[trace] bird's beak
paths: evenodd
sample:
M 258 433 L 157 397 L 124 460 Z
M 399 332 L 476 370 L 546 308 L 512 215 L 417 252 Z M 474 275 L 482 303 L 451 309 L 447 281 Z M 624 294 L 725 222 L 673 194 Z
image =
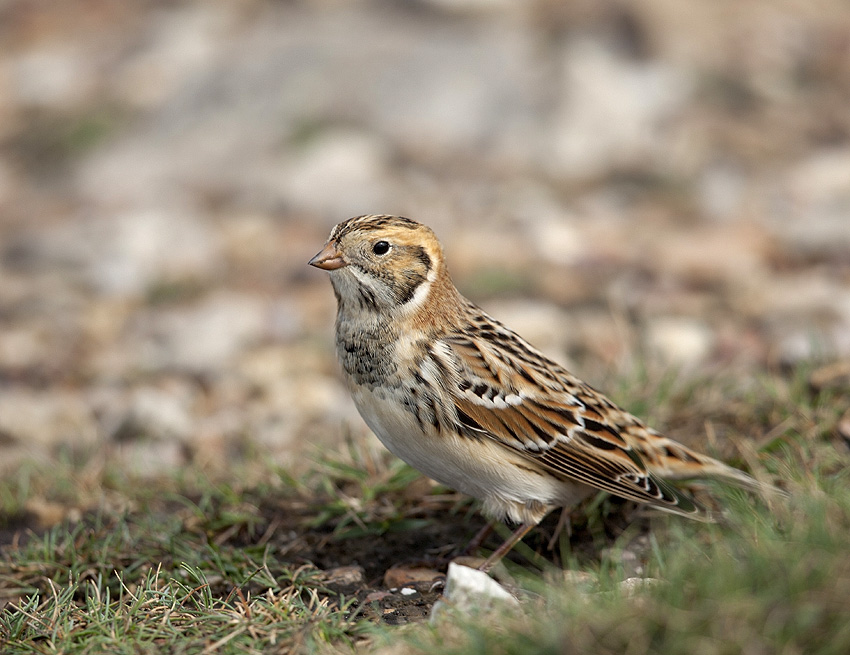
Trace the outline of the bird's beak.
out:
M 333 242 L 328 242 L 323 249 L 310 260 L 308 264 L 324 270 L 332 271 L 348 265 L 339 251 Z

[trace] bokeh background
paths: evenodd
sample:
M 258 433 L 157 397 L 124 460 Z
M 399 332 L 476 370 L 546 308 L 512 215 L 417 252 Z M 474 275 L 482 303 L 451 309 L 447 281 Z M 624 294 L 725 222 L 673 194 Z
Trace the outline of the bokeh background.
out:
M 398 213 L 429 223 L 442 239 L 457 286 L 486 309 L 593 382 L 609 380 L 638 364 L 703 375 L 732 370 L 753 376 L 767 368 L 850 358 L 850 8 L 845 0 L 529 0 L 331 1 L 3 0 L 0 4 L 0 475 L 32 459 L 44 462 L 94 450 L 138 474 L 158 474 L 194 464 L 222 472 L 246 453 L 262 452 L 279 463 L 297 466 L 311 447 L 334 447 L 349 433 L 367 433 L 338 377 L 332 348 L 333 297 L 324 273 L 305 266 L 336 222 L 361 213 Z

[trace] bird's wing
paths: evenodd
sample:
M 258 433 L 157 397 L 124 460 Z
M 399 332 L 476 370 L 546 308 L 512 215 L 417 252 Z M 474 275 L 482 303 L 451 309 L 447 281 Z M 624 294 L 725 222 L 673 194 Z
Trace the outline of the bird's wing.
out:
M 453 403 L 455 427 L 467 437 L 492 439 L 524 456 L 550 474 L 586 484 L 622 497 L 680 514 L 696 517 L 707 516 L 707 512 L 688 495 L 667 482 L 664 477 L 700 477 L 703 461 L 729 467 L 692 451 L 649 430 L 645 425 L 505 329 L 503 333 L 480 340 L 461 334 L 446 337 L 438 342 L 431 353 Z M 677 467 L 688 471 L 687 475 L 678 475 Z

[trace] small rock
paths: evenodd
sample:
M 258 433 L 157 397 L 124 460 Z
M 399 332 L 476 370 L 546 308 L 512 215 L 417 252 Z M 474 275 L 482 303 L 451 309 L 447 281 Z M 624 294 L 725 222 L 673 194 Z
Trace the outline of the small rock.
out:
M 189 404 L 191 397 L 176 390 L 169 391 L 150 388 L 141 388 L 134 392 L 130 407 L 124 417 L 117 422 L 117 426 L 110 437 L 117 441 L 133 441 L 139 439 L 164 440 L 184 440 L 188 438 L 193 428 L 193 421 Z
M 329 215 L 352 215 L 371 207 L 379 206 L 385 202 L 382 180 L 385 176 L 389 154 L 381 141 L 374 136 L 365 133 L 346 130 L 328 130 L 303 147 L 295 161 L 284 171 L 279 180 L 279 185 L 286 201 L 295 205 Z
M 658 156 L 663 141 L 657 138 L 665 123 L 680 112 L 691 94 L 691 84 L 682 72 L 660 62 L 638 62 L 622 56 L 599 42 L 587 38 L 570 40 L 563 55 L 564 78 L 561 83 L 561 100 L 547 144 L 550 149 L 548 167 L 553 174 L 573 179 L 580 179 L 602 174 L 616 166 L 645 161 Z
M 846 198 L 850 196 L 850 188 L 847 183 L 850 178 L 850 148 L 829 147 L 818 151 L 814 151 L 792 168 L 788 175 L 787 184 L 790 191 L 796 199 L 810 201 L 838 197 Z
M 791 169 L 784 179 L 780 179 L 781 188 L 776 191 L 785 201 L 783 208 L 772 221 L 778 237 L 798 254 L 808 255 L 833 252 L 839 255 L 845 253 L 850 243 L 850 232 L 846 229 L 850 200 L 850 148 L 828 148 L 809 155 Z
M 384 578 L 384 585 L 389 588 L 399 588 L 413 583 L 422 582 L 432 582 L 443 576 L 440 572 L 432 568 L 411 566 L 412 567 L 399 566 L 388 569 L 385 573 Z
M 67 109 L 82 105 L 89 97 L 96 84 L 94 58 L 88 56 L 84 48 L 48 46 L 24 53 L 12 59 L 10 70 L 12 79 L 11 90 L 15 100 L 22 105 L 38 108 Z
M 365 576 L 365 572 L 362 566 L 341 566 L 324 571 L 321 577 L 323 581 L 330 584 L 343 585 L 357 585 L 363 583 Z
M 845 385 L 850 385 L 850 360 L 841 360 L 818 368 L 810 374 L 809 384 L 814 392 L 821 392 L 827 389 L 841 387 Z
M 509 0 L 425 0 L 425 4 L 430 4 L 441 10 L 462 12 L 481 11 L 494 11 L 511 6 L 512 2 Z
M 111 78 L 113 92 L 119 100 L 135 108 L 156 110 L 191 79 L 216 59 L 217 46 L 226 32 L 227 22 L 227 13 L 215 3 L 183 7 L 178 11 L 159 12 L 149 17 L 144 44 L 132 50 Z
M 663 580 L 655 578 L 631 577 L 620 582 L 619 587 L 624 596 L 628 598 L 634 597 L 646 590 L 657 586 L 663 584 Z
M 391 592 L 381 590 L 379 591 L 374 591 L 370 593 L 364 598 L 363 603 L 367 604 L 374 602 L 378 602 L 388 597 L 393 596 Z
M 644 572 L 644 567 L 638 554 L 629 548 L 622 549 L 616 548 L 606 548 L 601 551 L 602 557 L 607 558 L 618 564 L 626 575 L 635 576 L 641 576 Z
M 587 590 L 593 587 L 597 582 L 597 577 L 587 571 L 565 570 L 564 569 L 563 574 L 564 581 L 571 586 L 579 588 L 582 590 Z
M 776 361 L 785 366 L 796 366 L 803 362 L 812 360 L 816 354 L 816 346 L 810 329 L 803 327 L 788 332 L 778 337 L 774 345 L 774 357 Z
M 736 218 L 741 208 L 747 188 L 747 182 L 744 172 L 732 164 L 724 163 L 716 163 L 706 167 L 697 182 L 697 198 L 704 215 L 716 221 L 730 221 Z
M 13 387 L 8 389 L 0 389 L 0 432 L 7 435 L 7 439 L 32 446 L 41 445 L 50 447 L 60 444 L 71 444 L 75 446 L 90 445 L 96 441 L 98 434 L 97 424 L 90 407 L 83 398 L 71 391 L 59 390 L 40 391 Z
M 25 509 L 29 514 L 35 518 L 40 528 L 47 529 L 52 527 L 63 521 L 78 522 L 82 517 L 80 509 L 76 508 L 70 508 L 64 505 L 41 498 L 31 498 L 25 502 Z
M 691 318 L 679 317 L 667 317 L 657 319 L 648 325 L 646 337 L 649 347 L 667 363 L 682 366 L 697 364 L 707 357 L 712 347 L 712 334 L 708 327 L 702 322 Z
M 143 292 L 159 280 L 188 279 L 200 279 L 214 272 L 220 261 L 220 250 L 215 234 L 207 223 L 187 208 L 181 207 L 177 209 L 154 209 L 133 211 L 107 219 L 96 220 L 86 227 L 88 234 L 84 234 L 100 246 L 91 252 L 88 264 L 90 278 L 97 288 L 107 293 L 123 294 Z
M 235 356 L 248 346 L 261 340 L 268 333 L 268 320 L 267 307 L 263 300 L 248 294 L 220 293 L 206 299 L 197 305 L 153 313 L 141 329 L 143 342 L 138 347 L 138 366 L 143 369 L 175 368 L 196 373 L 215 373 L 229 366 Z
M 31 266 L 43 269 L 60 269 L 78 277 L 104 295 L 118 297 L 143 294 L 153 285 L 161 281 L 204 279 L 215 271 L 221 260 L 217 236 L 206 222 L 186 206 L 170 209 L 139 209 L 115 215 L 81 218 L 29 234 Z
M 155 478 L 165 475 L 172 474 L 176 471 L 184 468 L 188 462 L 187 451 L 182 443 L 175 441 L 144 441 L 117 443 L 114 451 L 115 457 L 121 470 L 132 476 L 137 476 L 145 478 Z
M 42 339 L 31 329 L 20 329 L 8 328 L 0 332 L 0 366 L 8 369 L 23 368 L 36 365 L 44 359 L 45 346 Z
M 503 606 L 518 606 L 520 602 L 503 587 L 485 573 L 465 566 L 451 563 L 448 569 L 448 574 L 443 600 L 436 602 L 431 611 L 431 622 L 435 623 L 448 606 L 466 614 L 486 612 Z
M 625 576 L 632 577 L 642 577 L 645 573 L 645 563 L 651 550 L 651 546 L 650 541 L 646 535 L 641 535 L 634 538 L 623 546 L 604 548 L 601 552 L 601 556 L 614 564 L 621 570 Z
M 557 219 L 537 220 L 530 225 L 535 246 L 540 255 L 549 262 L 556 265 L 569 265 L 574 264 L 586 256 L 590 248 L 585 235 L 574 222 L 566 220 L 562 217 Z

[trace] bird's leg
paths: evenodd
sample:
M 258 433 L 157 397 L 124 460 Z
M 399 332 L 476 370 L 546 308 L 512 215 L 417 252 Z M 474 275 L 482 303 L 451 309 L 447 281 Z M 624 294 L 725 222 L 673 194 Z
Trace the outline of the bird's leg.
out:
M 480 548 L 485 540 L 494 529 L 494 521 L 488 521 L 472 538 L 461 552 L 462 555 L 472 555 Z
M 477 569 L 486 573 L 496 564 L 536 525 L 536 522 L 525 522 L 520 525 L 511 535 L 482 565 Z
M 566 531 L 568 540 L 572 535 L 570 510 L 563 508 L 554 532 L 548 544 L 548 550 L 554 550 L 554 548 L 562 531 Z

